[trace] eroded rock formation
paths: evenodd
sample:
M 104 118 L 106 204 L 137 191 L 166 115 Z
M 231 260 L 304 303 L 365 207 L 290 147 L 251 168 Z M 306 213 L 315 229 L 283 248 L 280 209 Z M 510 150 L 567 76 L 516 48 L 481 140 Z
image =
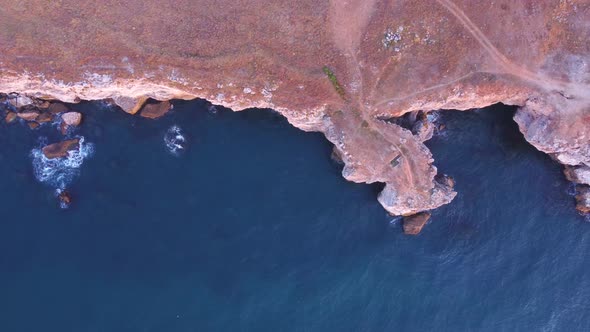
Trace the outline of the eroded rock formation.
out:
M 202 98 L 236 110 L 254 107 L 273 108 L 302 130 L 323 132 L 335 146 L 344 164 L 343 176 L 350 181 L 366 183 L 382 182 L 386 185 L 378 200 L 392 214 L 409 215 L 451 202 L 455 194 L 448 183 L 439 182 L 431 154 L 422 142 L 432 134 L 424 128 L 415 133 L 396 124 L 392 119 L 411 112 L 451 109 L 467 110 L 500 102 L 520 106 L 515 118 L 528 141 L 566 166 L 590 166 L 590 111 L 590 0 L 485 1 L 481 0 L 336 0 L 326 1 L 244 0 L 149 1 L 81 1 L 0 0 L 0 92 L 18 92 L 22 97 L 75 102 L 82 100 L 109 99 L 134 115 L 150 97 L 157 100 Z

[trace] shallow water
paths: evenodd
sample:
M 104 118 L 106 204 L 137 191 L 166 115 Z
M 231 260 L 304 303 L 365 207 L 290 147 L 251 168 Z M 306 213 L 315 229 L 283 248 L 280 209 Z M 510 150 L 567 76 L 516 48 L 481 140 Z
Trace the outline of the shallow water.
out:
M 39 183 L 34 176 L 31 151 L 39 146 L 39 135 L 56 140 L 55 128 L 45 128 L 32 132 L 20 125 L 0 125 L 0 182 L 3 216 L 0 227 L 0 331 L 447 331 L 590 330 L 589 305 L 590 226 L 577 214 L 559 166 L 523 141 L 506 106 L 470 112 L 442 112 L 441 119 L 448 129 L 428 142 L 440 170 L 456 178 L 457 199 L 434 213 L 433 220 L 418 237 L 407 237 L 375 201 L 379 187 L 349 183 L 340 177 L 340 168 L 329 159 L 331 147 L 318 133 L 302 133 L 272 111 L 210 112 L 205 102 L 178 102 L 174 112 L 157 121 L 132 117 L 94 103 L 75 106 L 86 115 L 80 135 L 95 146 L 93 156 L 86 159 L 69 186 L 75 201 L 67 211 L 58 208 L 52 185 Z M 167 148 L 163 138 L 174 124 L 179 126 L 186 140 L 186 150 L 174 155 Z

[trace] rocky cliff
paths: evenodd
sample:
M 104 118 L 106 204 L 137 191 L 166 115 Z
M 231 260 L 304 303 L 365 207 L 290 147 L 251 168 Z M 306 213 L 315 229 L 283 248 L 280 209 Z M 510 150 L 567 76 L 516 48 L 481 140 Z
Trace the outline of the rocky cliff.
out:
M 0 91 L 34 98 L 70 102 L 82 100 L 111 99 L 128 113 L 137 113 L 149 97 L 158 100 L 203 98 L 235 110 L 254 107 L 275 109 L 299 129 L 323 132 L 345 164 L 342 176 L 353 182 L 386 184 L 378 199 L 391 214 L 410 215 L 448 203 L 456 196 L 447 178 L 438 176 L 434 160 L 423 142 L 431 133 L 426 112 L 443 109 L 465 110 L 500 103 L 520 106 L 514 118 L 528 141 L 568 167 L 571 180 L 579 183 L 580 207 L 590 200 L 587 188 L 590 169 L 590 0 L 524 0 L 520 1 L 446 0 L 322 0 L 224 0 L 80 1 L 0 0 Z M 413 128 L 400 126 L 397 118 L 407 113 Z

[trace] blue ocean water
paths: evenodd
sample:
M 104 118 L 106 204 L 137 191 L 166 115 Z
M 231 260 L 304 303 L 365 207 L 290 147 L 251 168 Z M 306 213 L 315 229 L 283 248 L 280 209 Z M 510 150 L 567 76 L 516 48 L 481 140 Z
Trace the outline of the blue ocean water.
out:
M 590 331 L 586 314 L 590 309 L 590 224 L 577 214 L 559 165 L 526 143 L 511 120 L 513 109 L 501 106 L 469 112 L 444 111 L 440 118 L 448 129 L 428 142 L 440 170 L 455 177 L 458 195 L 453 203 L 434 212 L 432 221 L 417 238 L 403 235 L 400 224 L 386 214 L 375 199 L 380 187 L 346 182 L 340 175 L 340 167 L 330 160 L 331 147 L 320 134 L 300 132 L 271 111 L 254 110 L 235 113 L 221 109 L 214 112 L 204 101 L 176 102 L 175 111 L 156 121 L 133 117 L 94 102 L 73 106 L 86 116 L 79 134 L 94 146 L 92 157 L 86 158 L 68 185 L 75 202 L 66 211 L 58 208 L 52 184 L 40 183 L 34 174 L 32 151 L 40 146 L 40 136 L 50 143 L 58 138 L 55 128 L 48 127 L 32 132 L 20 125 L 0 125 L 0 192 L 3 211 L 0 226 L 0 331 L 165 331 Z M 173 156 L 164 143 L 164 136 L 176 124 L 186 139 L 186 150 Z

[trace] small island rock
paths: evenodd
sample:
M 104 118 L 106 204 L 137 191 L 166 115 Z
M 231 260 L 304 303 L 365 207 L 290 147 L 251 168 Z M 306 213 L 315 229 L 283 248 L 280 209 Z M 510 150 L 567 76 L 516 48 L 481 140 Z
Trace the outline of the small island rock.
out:
M 46 158 L 50 159 L 66 157 L 69 151 L 75 150 L 79 148 L 79 139 L 72 139 L 48 145 L 43 147 L 42 151 Z

